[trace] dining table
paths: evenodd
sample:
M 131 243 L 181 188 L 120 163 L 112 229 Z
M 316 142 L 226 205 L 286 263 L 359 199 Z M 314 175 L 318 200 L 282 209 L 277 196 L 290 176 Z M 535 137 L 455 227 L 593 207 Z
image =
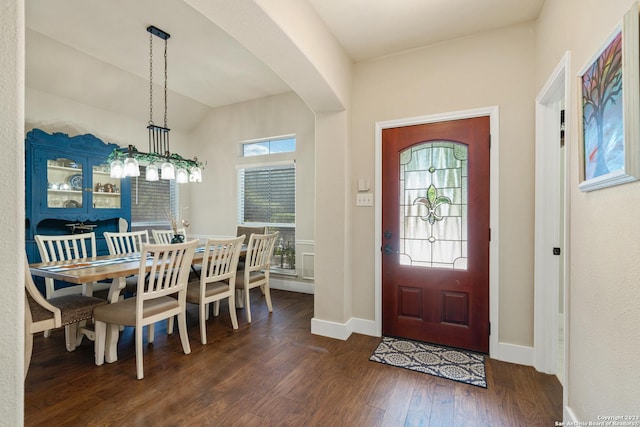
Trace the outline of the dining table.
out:
M 62 261 L 34 263 L 28 265 L 33 276 L 57 280 L 84 286 L 84 293 L 91 296 L 93 292 L 92 286 L 95 282 L 111 280 L 107 299 L 109 303 L 117 302 L 120 298 L 120 294 L 126 284 L 126 277 L 140 273 L 141 260 L 141 253 L 132 253 L 128 254 L 106 255 Z M 205 245 L 196 248 L 192 262 L 192 266 L 202 264 L 205 250 Z M 111 355 L 109 362 L 117 361 L 116 348 L 106 349 Z M 150 271 L 153 259 L 149 258 L 145 260 L 147 267 L 146 272 Z M 242 246 L 241 255 L 246 255 L 246 245 Z

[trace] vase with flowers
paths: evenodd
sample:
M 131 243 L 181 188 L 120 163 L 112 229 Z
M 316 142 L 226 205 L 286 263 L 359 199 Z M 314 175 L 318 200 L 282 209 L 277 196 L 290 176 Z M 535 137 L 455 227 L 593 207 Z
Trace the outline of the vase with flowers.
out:
M 185 239 L 185 235 L 178 230 L 176 217 L 172 215 L 171 214 L 170 220 L 172 229 L 174 234 L 172 240 L 171 238 L 171 242 L 172 244 L 179 243 L 183 243 Z

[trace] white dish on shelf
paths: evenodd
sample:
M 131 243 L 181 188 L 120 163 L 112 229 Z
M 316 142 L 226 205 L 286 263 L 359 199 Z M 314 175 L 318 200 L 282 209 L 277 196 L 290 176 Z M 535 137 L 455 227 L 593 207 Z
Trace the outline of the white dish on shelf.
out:
M 82 174 L 74 174 L 68 178 L 69 186 L 70 184 L 71 189 L 76 190 L 82 190 L 83 180 Z

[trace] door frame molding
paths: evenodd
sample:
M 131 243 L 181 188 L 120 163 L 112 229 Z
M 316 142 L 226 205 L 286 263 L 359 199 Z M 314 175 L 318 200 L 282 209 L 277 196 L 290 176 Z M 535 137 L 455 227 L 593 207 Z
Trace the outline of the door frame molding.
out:
M 498 105 L 474 109 L 458 111 L 415 117 L 375 122 L 375 229 L 375 304 L 374 323 L 377 336 L 382 336 L 382 253 L 380 249 L 382 245 L 382 135 L 383 129 L 485 116 L 489 116 L 490 120 L 491 148 L 490 153 L 490 226 L 492 231 L 490 245 L 489 276 L 489 320 L 491 324 L 491 331 L 489 342 L 489 352 L 493 358 L 499 351 L 499 229 L 498 225 L 499 213 L 499 110 Z
M 559 320 L 558 315 L 560 276 L 559 261 L 564 261 L 563 283 L 564 359 L 565 363 L 564 376 L 560 380 L 566 388 L 568 377 L 567 365 L 569 349 L 568 335 L 569 315 L 569 220 L 570 216 L 569 189 L 570 137 L 571 99 L 570 52 L 566 51 L 536 98 L 536 138 L 535 219 L 534 302 L 534 367 L 539 371 L 557 375 L 558 333 Z M 558 184 L 560 180 L 560 151 L 555 144 L 559 143 L 559 103 L 564 98 L 565 120 L 564 196 L 561 201 L 561 194 Z M 561 247 L 561 258 L 551 255 L 551 247 Z M 553 213 L 549 215 L 550 206 Z

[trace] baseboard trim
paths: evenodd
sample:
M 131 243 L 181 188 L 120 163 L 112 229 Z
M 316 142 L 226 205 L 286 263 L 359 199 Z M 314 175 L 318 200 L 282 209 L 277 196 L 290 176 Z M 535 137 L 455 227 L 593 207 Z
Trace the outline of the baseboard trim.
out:
M 311 333 L 313 334 L 327 337 L 342 340 L 348 339 L 352 332 L 348 329 L 347 324 L 334 322 L 318 319 L 314 317 L 311 321 Z
M 275 277 L 271 275 L 269 280 L 270 288 L 273 289 L 283 290 L 309 294 L 314 294 L 314 284 L 309 282 L 302 282 L 295 280 L 284 278 L 279 277 Z
M 381 336 L 381 332 L 375 321 L 357 318 L 351 318 L 345 323 L 339 323 L 313 318 L 311 322 L 311 334 L 319 335 L 342 340 L 348 339 L 351 334 L 354 333 L 371 336 Z
M 584 424 L 579 422 L 577 417 L 571 407 L 565 405 L 563 408 L 563 424 L 566 425 L 586 425 Z
M 524 346 L 500 342 L 499 347 L 498 354 L 494 355 L 490 355 L 491 357 L 501 361 L 529 366 L 533 366 L 534 356 L 534 351 L 533 347 Z
M 347 340 L 352 333 L 357 333 L 370 336 L 381 336 L 381 331 L 374 321 L 365 319 L 353 318 L 344 323 L 333 322 L 315 318 L 311 319 L 311 333 L 314 334 L 342 340 Z M 530 347 L 513 344 L 503 343 L 499 343 L 499 349 L 498 354 L 492 354 L 490 357 L 506 362 L 529 366 L 533 366 L 534 354 L 534 349 Z
M 381 329 L 373 320 L 369 320 L 357 318 L 351 318 L 349 322 L 350 324 L 350 328 L 352 332 L 364 335 L 380 337 L 381 335 Z

